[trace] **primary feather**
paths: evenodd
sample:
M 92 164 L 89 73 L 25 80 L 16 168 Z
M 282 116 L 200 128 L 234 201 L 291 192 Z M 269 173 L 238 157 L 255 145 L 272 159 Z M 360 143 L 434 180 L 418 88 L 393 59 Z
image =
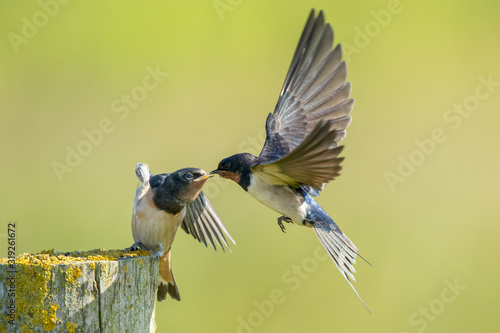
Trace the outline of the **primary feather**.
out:
M 351 119 L 350 113 L 353 106 L 353 100 L 349 98 L 352 86 L 346 80 L 347 72 L 345 63 L 342 59 L 342 51 L 339 44 L 333 50 L 333 31 L 329 23 L 325 25 L 323 11 L 316 18 L 314 10 L 312 10 L 300 39 L 294 55 L 276 106 L 274 112 L 268 116 L 266 123 L 266 140 L 260 155 L 263 159 L 272 160 L 280 158 L 289 153 L 303 142 L 321 121 L 330 121 L 330 129 L 336 132 L 330 143 L 332 148 L 345 137 L 345 130 L 350 123 Z

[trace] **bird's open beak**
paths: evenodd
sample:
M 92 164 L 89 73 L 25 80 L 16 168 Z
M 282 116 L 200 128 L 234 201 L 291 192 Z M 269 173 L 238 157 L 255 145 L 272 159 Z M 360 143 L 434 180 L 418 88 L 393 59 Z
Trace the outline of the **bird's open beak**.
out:
M 193 181 L 196 181 L 207 180 L 209 178 L 213 177 L 213 174 L 209 173 L 207 174 L 205 174 L 205 175 L 198 178 Z

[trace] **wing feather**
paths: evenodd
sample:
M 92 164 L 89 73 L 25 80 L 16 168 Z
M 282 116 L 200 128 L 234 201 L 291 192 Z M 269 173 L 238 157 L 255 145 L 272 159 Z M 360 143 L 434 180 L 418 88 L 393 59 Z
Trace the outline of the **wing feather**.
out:
M 321 121 L 331 120 L 331 131 L 335 130 L 335 136 L 329 138 L 331 148 L 335 147 L 346 135 L 345 129 L 349 126 L 351 119 L 350 113 L 353 106 L 353 100 L 349 98 L 351 91 L 351 84 L 346 82 L 347 73 L 346 64 L 342 60 L 342 50 L 340 44 L 332 49 L 334 34 L 330 24 L 325 24 L 324 16 L 321 10 L 317 17 L 313 9 L 308 18 L 295 52 L 274 112 L 268 116 L 266 123 L 266 140 L 260 156 L 263 161 L 272 161 L 280 159 L 298 147 L 308 137 Z
M 335 125 L 330 121 L 321 121 L 306 139 L 299 144 L 293 151 L 279 159 L 267 162 L 260 163 L 252 166 L 252 171 L 261 173 L 266 176 L 271 183 L 279 185 L 289 185 L 295 187 L 299 187 L 303 185 L 309 185 L 316 189 L 322 189 L 324 184 L 329 182 L 339 175 L 341 168 L 340 164 L 344 159 L 338 157 L 344 146 L 331 148 L 333 141 L 337 133 L 330 128 Z
M 192 202 L 186 205 L 186 213 L 181 227 L 186 233 L 191 234 L 194 238 L 208 246 L 208 244 L 217 249 L 216 244 L 218 244 L 224 252 L 224 247 L 230 250 L 226 237 L 234 243 L 235 243 L 214 207 L 201 191 L 197 198 Z

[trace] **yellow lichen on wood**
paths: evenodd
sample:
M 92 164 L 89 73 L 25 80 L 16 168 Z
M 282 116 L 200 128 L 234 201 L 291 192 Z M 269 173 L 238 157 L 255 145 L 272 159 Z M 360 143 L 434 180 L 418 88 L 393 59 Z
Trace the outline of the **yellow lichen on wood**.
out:
M 45 267 L 57 264 L 69 264 L 73 262 L 96 261 L 115 261 L 120 258 L 135 257 L 149 256 L 152 252 L 143 250 L 131 251 L 114 250 L 96 249 L 96 250 L 68 253 L 65 254 L 61 252 L 52 250 L 45 250 L 38 253 L 30 254 L 22 254 L 16 257 L 16 265 L 22 264 L 37 265 L 42 265 Z M 8 258 L 0 258 L 0 264 L 5 264 L 8 262 Z M 95 263 L 92 262 L 93 268 L 95 268 Z
M 59 308 L 59 304 L 51 304 L 49 308 L 48 314 L 47 314 L 43 320 L 43 328 L 45 331 L 49 331 L 53 330 L 56 326 L 56 313 Z
M 25 323 L 27 331 L 31 331 L 36 326 L 43 326 L 47 320 L 49 314 L 45 307 L 44 302 L 48 295 L 47 281 L 51 280 L 51 272 L 49 268 L 49 263 L 35 256 L 19 259 L 16 258 L 16 266 L 24 266 L 23 269 L 18 269 L 16 276 L 16 309 L 18 314 L 24 314 L 27 319 Z
M 71 282 L 69 283 L 74 283 L 77 278 L 78 278 L 83 275 L 82 274 L 80 268 L 70 265 L 68 269 L 66 271 L 66 281 Z
M 22 254 L 15 258 L 15 312 L 18 319 L 16 327 L 14 331 L 4 328 L 4 316 L 0 313 L 0 331 L 13 332 L 56 331 L 79 332 L 85 331 L 90 327 L 91 332 L 101 325 L 101 311 L 105 311 L 107 317 L 103 317 L 102 327 L 114 327 L 115 323 L 114 318 L 118 317 L 128 321 L 129 312 L 122 316 L 114 310 L 116 299 L 121 303 L 129 300 L 128 295 L 117 296 L 124 293 L 125 283 L 130 284 L 129 274 L 136 281 L 151 281 L 144 283 L 136 283 L 131 288 L 141 288 L 141 292 L 150 295 L 151 286 L 156 287 L 157 283 L 154 279 L 157 275 L 145 275 L 146 271 L 138 269 L 138 265 L 147 266 L 147 273 L 153 267 L 157 268 L 157 256 L 151 256 L 151 252 L 142 250 L 136 251 L 105 250 L 99 249 L 90 251 L 67 253 L 51 250 L 33 254 Z M 92 315 L 92 321 L 85 321 L 85 325 L 74 324 L 72 318 L 78 319 L 79 313 L 99 313 L 99 316 Z M 9 275 L 7 268 L 9 263 L 7 258 L 0 258 L 0 264 L 5 273 L 1 275 L 4 286 L 9 284 Z M 123 304 L 124 309 L 130 310 L 130 304 Z M 154 298 L 149 307 L 154 312 Z M 0 299 L 0 307 L 5 307 L 5 302 Z M 135 325 L 139 321 L 133 321 L 130 325 Z M 144 260 L 137 257 L 151 257 Z M 131 271 L 127 272 L 130 264 Z M 109 309 L 112 303 L 113 309 Z
M 26 325 L 22 325 L 20 328 L 20 333 L 32 333 L 32 329 L 31 329 Z
M 66 322 L 66 329 L 68 333 L 75 333 L 79 331 L 77 331 L 78 329 L 78 325 L 74 323 L 70 322 Z

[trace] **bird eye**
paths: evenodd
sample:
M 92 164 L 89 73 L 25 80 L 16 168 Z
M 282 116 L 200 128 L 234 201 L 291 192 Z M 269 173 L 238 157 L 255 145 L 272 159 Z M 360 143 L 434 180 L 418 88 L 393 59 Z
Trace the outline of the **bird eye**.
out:
M 193 175 L 190 173 L 186 175 L 186 178 L 189 180 L 193 179 Z
M 227 162 L 227 161 L 222 164 L 223 169 L 230 169 L 232 165 L 232 164 L 231 162 Z

